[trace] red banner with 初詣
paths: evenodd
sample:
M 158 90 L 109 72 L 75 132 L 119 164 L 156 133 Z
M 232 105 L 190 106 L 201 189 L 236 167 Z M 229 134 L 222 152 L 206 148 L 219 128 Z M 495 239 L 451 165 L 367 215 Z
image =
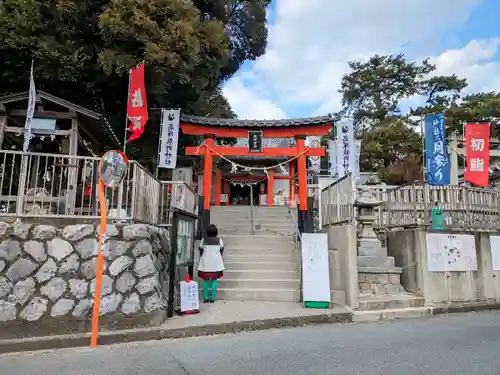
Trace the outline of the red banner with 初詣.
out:
M 465 149 L 466 153 L 466 169 L 464 175 L 464 180 L 476 186 L 487 187 L 489 183 L 489 177 L 490 137 L 490 124 L 480 123 L 474 124 L 465 124 L 465 139 L 466 145 Z

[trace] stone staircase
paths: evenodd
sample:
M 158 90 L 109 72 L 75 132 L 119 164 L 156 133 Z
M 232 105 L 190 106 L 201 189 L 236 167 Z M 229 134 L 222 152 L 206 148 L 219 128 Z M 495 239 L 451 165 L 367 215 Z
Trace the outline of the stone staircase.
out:
M 286 207 L 254 207 L 254 235 L 251 228 L 250 206 L 245 206 L 211 207 L 211 222 L 217 225 L 225 246 L 224 259 L 226 270 L 223 277 L 219 283 L 219 299 L 275 301 L 300 301 L 300 275 L 299 254 L 295 249 L 294 237 L 295 225 L 293 220 Z

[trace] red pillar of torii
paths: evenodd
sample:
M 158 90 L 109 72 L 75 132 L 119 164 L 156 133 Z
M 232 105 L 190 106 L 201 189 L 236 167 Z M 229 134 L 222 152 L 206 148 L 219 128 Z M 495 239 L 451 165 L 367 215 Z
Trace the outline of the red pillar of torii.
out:
M 298 188 L 299 210 L 305 213 L 308 209 L 306 158 L 312 156 L 325 156 L 325 148 L 306 148 L 305 143 L 306 136 L 319 136 L 328 135 L 332 127 L 333 119 L 329 116 L 318 117 L 298 120 L 245 120 L 217 119 L 194 116 L 181 116 L 181 130 L 184 135 L 204 136 L 204 143 L 198 147 L 186 147 L 185 155 L 195 155 L 204 157 L 203 190 L 204 209 L 209 211 L 211 203 L 211 196 L 213 157 L 222 156 L 229 157 L 233 156 L 262 157 L 283 157 L 296 158 L 296 162 L 290 162 L 290 199 L 294 198 L 293 179 L 296 167 L 298 182 Z M 221 146 L 215 144 L 214 137 L 221 138 L 247 138 L 250 130 L 262 130 L 264 138 L 295 138 L 297 145 L 289 147 L 275 147 L 263 148 L 261 152 L 250 152 L 247 147 Z M 222 188 L 222 184 L 220 172 L 216 173 L 216 194 L 215 203 L 219 205 Z M 273 206 L 273 192 L 268 189 L 268 205 Z M 272 186 L 274 171 L 270 172 L 268 186 Z

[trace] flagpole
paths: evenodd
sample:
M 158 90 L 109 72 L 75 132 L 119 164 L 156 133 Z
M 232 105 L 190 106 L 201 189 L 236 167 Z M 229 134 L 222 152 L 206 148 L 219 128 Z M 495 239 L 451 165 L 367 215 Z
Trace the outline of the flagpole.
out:
M 18 191 L 18 195 L 16 203 L 16 213 L 17 219 L 18 221 L 23 212 L 27 175 L 28 168 L 29 156 L 27 155 L 31 138 L 31 128 L 33 116 L 36 108 L 36 88 L 34 82 L 34 59 L 32 59 L 31 64 L 30 72 L 28 104 L 26 111 L 26 117 L 24 129 L 23 150 L 21 158 L 21 170 Z
M 425 184 L 426 180 L 426 167 L 425 143 L 424 124 L 426 115 L 424 114 L 421 119 L 420 124 L 422 139 L 422 174 L 423 184 Z
M 124 155 L 126 152 L 127 138 L 128 122 L 129 124 L 128 113 L 128 104 L 130 96 L 130 90 L 131 80 L 130 78 L 131 74 L 131 70 L 129 70 L 128 85 L 127 95 L 126 108 L 125 125 L 124 134 L 123 151 Z M 120 218 L 122 212 L 123 200 L 123 189 L 124 181 L 122 181 L 119 186 L 118 193 L 118 218 Z
M 129 73 L 128 82 L 127 99 L 126 104 L 127 110 L 125 118 L 125 126 L 123 148 L 123 153 L 126 153 L 127 137 L 128 134 L 127 133 L 129 121 L 128 116 L 128 104 L 130 97 L 130 92 L 131 78 L 130 80 L 132 70 L 130 68 Z
M 155 175 L 156 179 L 158 179 L 159 171 L 159 167 L 160 155 L 162 139 L 161 134 L 162 136 L 162 128 L 163 124 L 164 112 L 162 108 L 161 114 L 160 125 L 159 138 L 157 150 L 157 158 L 155 171 Z

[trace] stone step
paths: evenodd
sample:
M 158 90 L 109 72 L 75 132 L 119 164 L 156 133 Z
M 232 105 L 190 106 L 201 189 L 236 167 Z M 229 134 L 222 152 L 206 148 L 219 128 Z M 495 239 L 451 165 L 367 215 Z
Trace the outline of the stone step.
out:
M 300 279 L 246 279 L 240 278 L 236 279 L 228 278 L 225 276 L 219 280 L 219 284 L 220 288 L 225 289 L 248 289 L 246 288 L 255 289 L 269 289 L 270 287 L 278 289 L 300 289 Z
M 287 262 L 230 262 L 226 261 L 224 263 L 226 270 L 251 270 L 255 271 L 262 270 L 275 270 L 294 271 L 299 270 L 299 266 L 298 262 L 291 261 Z
M 293 236 L 267 235 L 258 235 L 260 234 L 252 235 L 238 235 L 225 235 L 222 237 L 225 247 L 235 246 L 236 247 L 245 244 L 251 245 L 255 248 L 261 248 L 294 247 L 295 244 Z
M 417 318 L 423 317 L 431 315 L 431 309 L 424 307 L 411 307 L 407 308 L 387 309 L 380 310 L 354 311 L 353 314 L 352 321 L 356 322 L 379 321 L 400 319 Z
M 218 220 L 212 220 L 212 222 L 216 224 L 219 229 L 221 230 L 225 228 L 247 228 L 251 227 L 251 223 L 250 219 L 243 220 L 239 221 L 232 221 L 225 219 L 224 221 Z M 266 228 L 289 229 L 295 229 L 295 225 L 294 223 L 275 221 L 254 221 L 254 228 L 258 229 L 259 227 L 263 228 L 268 227 Z
M 225 270 L 224 273 L 224 278 L 235 279 L 268 279 L 293 280 L 300 279 L 300 270 Z
M 261 254 L 265 255 L 268 254 L 298 254 L 298 250 L 295 250 L 295 246 L 287 244 L 286 246 L 255 246 L 251 243 L 245 244 L 241 243 L 243 244 L 229 245 L 224 244 L 228 254 L 235 252 L 235 253 L 246 252 Z
M 240 219 L 246 219 L 250 220 L 252 216 L 251 216 L 250 212 L 246 213 L 232 213 L 228 212 L 222 213 L 211 213 L 210 217 L 211 221 L 218 220 L 224 221 L 229 218 Z M 292 216 L 287 214 L 266 214 L 254 213 L 252 217 L 256 220 L 271 221 L 293 221 Z
M 296 302 L 300 301 L 300 290 L 291 288 L 262 289 L 238 288 L 219 288 L 217 294 L 218 298 L 229 300 L 239 300 L 246 301 L 244 300 L 263 301 L 290 302 Z
M 251 226 L 251 219 L 233 220 L 226 218 L 222 220 L 212 219 L 211 218 L 211 222 L 215 224 L 219 229 L 228 228 L 246 228 Z M 254 220 L 253 224 L 254 228 L 265 227 L 273 227 L 281 229 L 295 229 L 295 223 L 286 221 L 270 220 Z
M 239 234 L 246 235 L 250 235 L 254 234 L 259 235 L 266 235 L 287 236 L 292 236 L 296 231 L 292 229 L 254 229 L 253 232 L 250 227 L 243 229 L 235 229 L 220 227 L 224 228 L 219 231 L 221 236 Z
M 233 263 L 236 262 L 275 262 L 279 263 L 284 262 L 293 262 L 297 260 L 297 256 L 291 252 L 277 254 L 269 253 L 265 254 L 261 253 L 245 252 L 242 251 L 236 252 L 225 251 L 223 257 L 225 262 Z
M 363 311 L 374 310 L 400 309 L 420 307 L 425 307 L 425 300 L 423 297 L 407 296 L 400 296 L 374 297 L 360 296 L 359 303 L 359 310 Z
M 245 254 L 249 253 L 254 254 L 259 254 L 264 256 L 269 255 L 293 255 L 294 257 L 299 254 L 295 249 L 295 247 L 252 247 L 251 244 L 240 244 L 242 245 L 227 247 L 226 245 L 226 251 L 223 255 L 232 255 Z

